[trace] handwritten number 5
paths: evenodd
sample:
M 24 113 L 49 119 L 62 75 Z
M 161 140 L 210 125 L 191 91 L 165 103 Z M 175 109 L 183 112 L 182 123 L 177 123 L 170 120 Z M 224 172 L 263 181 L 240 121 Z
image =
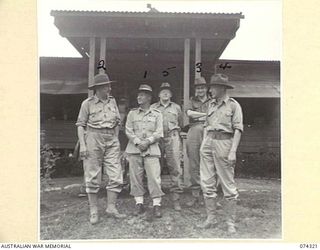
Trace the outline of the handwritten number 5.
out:
M 165 77 L 169 75 L 169 72 L 165 70 L 163 71 L 162 72 L 163 76 Z
M 102 69 L 101 68 L 105 70 L 106 70 L 105 63 L 105 61 L 104 60 L 100 60 L 98 64 L 97 70 L 98 69 Z

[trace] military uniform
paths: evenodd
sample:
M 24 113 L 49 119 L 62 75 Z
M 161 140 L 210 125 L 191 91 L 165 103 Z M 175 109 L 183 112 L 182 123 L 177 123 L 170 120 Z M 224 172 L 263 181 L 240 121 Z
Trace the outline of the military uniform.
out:
M 202 118 L 193 118 L 189 117 L 189 125 L 190 127 L 188 131 L 186 143 L 186 147 L 187 155 L 189 160 L 189 164 L 191 187 L 192 193 L 194 197 L 199 198 L 200 192 L 200 150 L 201 144 L 203 140 L 203 134 L 205 119 L 201 117 Z M 207 97 L 205 101 L 201 101 L 196 95 L 195 97 L 191 97 L 188 105 L 186 109 L 186 114 L 189 110 L 194 111 L 206 114 L 208 109 L 210 99 Z M 203 80 L 196 79 L 195 86 L 206 85 L 204 78 L 200 78 Z
M 181 183 L 181 176 L 182 172 L 180 164 L 180 144 L 181 144 L 179 132 L 180 130 L 180 126 L 181 122 L 180 121 L 182 113 L 180 106 L 173 102 L 170 102 L 166 107 L 159 102 L 152 105 L 152 107 L 158 110 L 162 113 L 163 117 L 163 123 L 164 137 L 160 141 L 160 146 L 161 150 L 165 156 L 166 160 L 169 170 L 170 175 L 173 181 L 173 185 L 170 190 L 173 192 L 182 192 Z
M 86 152 L 86 156 L 82 156 L 83 158 L 84 175 L 86 191 L 88 194 L 90 209 L 90 223 L 95 225 L 98 221 L 98 199 L 97 194 L 101 184 L 101 175 L 106 174 L 108 178 L 106 189 L 107 189 L 107 206 L 106 213 L 110 216 L 123 219 L 125 215 L 119 213 L 116 207 L 116 199 L 122 188 L 123 180 L 122 170 L 120 162 L 120 144 L 118 138 L 118 127 L 120 120 L 120 114 L 115 99 L 111 96 L 106 96 L 106 100 L 99 99 L 97 94 L 83 101 L 80 110 L 76 124 L 79 127 L 83 127 L 86 131 L 83 137 L 78 130 L 79 140 L 86 144 L 80 147 L 80 149 L 85 146 Z M 112 83 L 106 73 L 100 73 L 94 77 L 94 83 L 88 89 L 95 89 L 99 86 L 106 85 Z
M 143 195 L 146 193 L 143 185 L 144 170 L 146 171 L 148 187 L 151 199 L 152 198 L 155 205 L 160 206 L 161 198 L 164 194 L 161 189 L 161 169 L 159 159 L 161 155 L 159 147 L 159 141 L 161 137 L 163 137 L 162 115 L 159 111 L 150 107 L 147 111 L 139 107 L 131 110 L 128 114 L 126 124 L 126 133 L 129 140 L 128 144 L 126 148 L 126 152 L 128 155 L 131 190 L 131 195 L 134 196 L 137 204 L 143 204 Z M 144 140 L 149 140 L 149 146 L 145 151 L 141 151 L 138 147 L 138 144 Z M 138 89 L 142 90 L 147 87 L 152 91 L 150 86 L 143 86 Z
M 164 137 L 160 141 L 160 146 L 162 154 L 165 157 L 172 183 L 170 190 L 172 194 L 173 203 L 175 210 L 181 210 L 179 203 L 179 193 L 183 193 L 182 184 L 182 170 L 180 162 L 180 156 L 181 140 L 179 132 L 180 132 L 183 118 L 181 109 L 179 105 L 171 101 L 165 106 L 159 101 L 151 106 L 161 112 L 163 117 L 163 125 Z M 160 87 L 160 91 L 164 89 L 170 89 L 170 83 L 163 83 Z
M 121 190 L 121 186 L 123 183 L 122 171 L 119 159 L 120 153 L 120 145 L 116 131 L 116 127 L 120 121 L 120 116 L 115 99 L 111 96 L 105 101 L 100 100 L 96 95 L 87 99 L 82 103 L 78 118 L 76 125 L 86 127 L 85 139 L 88 151 L 88 157 L 83 162 L 86 187 L 86 193 L 97 193 L 100 187 L 101 181 L 101 174 L 106 174 L 108 177 L 107 189 L 119 193 Z
M 235 130 L 243 131 L 243 118 L 240 104 L 235 100 L 226 95 L 219 100 L 213 99 L 210 102 L 207 113 L 205 125 L 204 139 L 200 151 L 200 176 L 202 189 L 205 200 L 208 218 L 202 227 L 206 227 L 216 223 L 215 215 L 217 192 L 217 181 L 219 180 L 226 201 L 224 210 L 227 216 L 228 233 L 235 233 L 235 225 L 236 201 L 238 194 L 234 179 L 234 169 L 235 165 L 229 161 L 228 157 L 232 147 Z M 212 75 L 210 84 L 215 85 L 222 85 L 226 88 L 234 88 L 228 82 L 228 78 L 222 74 Z
M 215 99 L 210 101 L 205 125 L 206 135 L 203 141 L 200 152 L 201 152 L 201 162 L 200 169 L 202 190 L 205 197 L 216 197 L 217 187 L 216 182 L 218 177 L 222 188 L 225 198 L 230 199 L 235 199 L 238 195 L 234 180 L 234 166 L 230 165 L 228 159 L 228 155 L 231 148 L 234 130 L 238 129 L 243 132 L 242 111 L 238 102 L 227 96 L 219 104 Z

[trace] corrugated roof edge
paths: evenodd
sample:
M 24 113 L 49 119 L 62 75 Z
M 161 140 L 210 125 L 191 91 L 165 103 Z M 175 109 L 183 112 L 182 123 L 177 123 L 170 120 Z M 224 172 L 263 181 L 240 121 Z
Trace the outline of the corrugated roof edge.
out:
M 125 14 L 134 15 L 140 15 L 155 16 L 159 16 L 163 15 L 166 16 L 172 15 L 172 16 L 176 15 L 180 16 L 187 15 L 191 15 L 208 16 L 213 17 L 244 18 L 244 15 L 242 15 L 242 12 L 238 13 L 224 13 L 202 12 L 149 12 L 127 11 L 92 11 L 70 10 L 51 10 L 50 14 L 53 16 L 72 15 L 76 15 L 80 16 L 85 15 L 106 15 L 104 14 L 119 15 Z
M 281 61 L 279 60 L 270 60 L 266 59 L 264 60 L 260 59 L 254 60 L 236 59 L 218 59 L 219 62 L 229 62 L 238 63 L 236 62 L 249 64 L 252 63 L 281 63 Z
M 278 60 L 251 60 L 233 59 L 218 59 L 218 62 L 229 62 L 238 63 L 236 62 L 243 63 L 279 63 L 282 61 Z M 88 58 L 78 57 L 72 57 L 54 56 L 55 57 L 47 56 L 40 56 L 39 58 L 43 60 L 56 60 L 61 59 L 61 60 L 65 59 L 74 60 L 84 60 L 82 61 L 88 60 Z

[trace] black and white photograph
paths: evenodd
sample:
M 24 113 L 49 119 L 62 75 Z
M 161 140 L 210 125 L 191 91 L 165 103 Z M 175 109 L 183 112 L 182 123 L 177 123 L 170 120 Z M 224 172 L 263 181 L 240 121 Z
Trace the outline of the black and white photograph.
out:
M 231 240 L 238 239 L 282 239 L 282 217 L 281 111 L 282 1 L 278 0 L 268 1 L 181 1 L 38 0 L 38 59 L 40 115 L 39 123 L 39 239 L 44 241 L 65 240 L 127 240 L 156 239 L 160 240 L 213 239 Z

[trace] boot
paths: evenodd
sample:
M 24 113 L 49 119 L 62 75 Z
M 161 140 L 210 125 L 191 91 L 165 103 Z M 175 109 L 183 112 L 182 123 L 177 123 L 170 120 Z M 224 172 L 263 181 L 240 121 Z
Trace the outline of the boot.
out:
M 205 221 L 197 226 L 198 228 L 207 229 L 211 227 L 216 225 L 217 224 L 216 213 L 216 198 L 213 198 L 205 197 L 205 200 L 204 198 L 207 213 L 207 217 Z
M 124 214 L 120 214 L 116 207 L 116 202 L 118 194 L 119 193 L 115 192 L 107 190 L 107 207 L 106 211 L 107 215 L 115 218 L 120 219 L 124 218 L 127 216 Z
M 189 207 L 192 207 L 196 205 L 198 203 L 199 205 L 203 205 L 203 203 L 201 199 L 200 192 L 200 190 L 192 190 L 192 195 L 191 199 L 187 202 L 186 201 L 186 205 Z
M 143 204 L 139 203 L 137 205 L 136 203 L 135 210 L 133 213 L 134 216 L 138 216 L 139 214 L 143 214 L 145 212 L 145 208 Z
M 88 196 L 90 211 L 90 222 L 92 225 L 97 224 L 99 220 L 98 211 L 98 197 L 96 193 L 89 193 Z
M 153 207 L 153 216 L 157 218 L 161 218 L 162 216 L 161 210 L 161 206 L 157 205 L 156 205 L 154 206 Z
M 235 234 L 236 232 L 235 222 L 236 214 L 236 200 L 227 200 L 225 205 L 226 217 L 227 230 L 229 234 Z
M 179 211 L 181 211 L 182 210 L 180 204 L 179 200 L 180 196 L 179 193 L 172 193 L 172 198 L 174 210 Z

